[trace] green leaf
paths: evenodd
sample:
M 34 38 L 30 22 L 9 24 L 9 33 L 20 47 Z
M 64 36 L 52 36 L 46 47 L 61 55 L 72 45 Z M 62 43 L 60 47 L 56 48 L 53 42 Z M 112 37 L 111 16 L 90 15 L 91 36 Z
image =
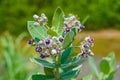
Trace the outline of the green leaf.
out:
M 64 63 L 70 54 L 73 50 L 73 48 L 69 48 L 65 50 L 64 50 L 62 54 L 60 60 L 62 65 Z
M 87 58 L 82 58 L 78 57 L 80 58 L 75 58 L 71 60 L 67 63 L 65 64 L 61 64 L 61 68 L 66 71 L 67 70 L 69 70 L 79 66 L 80 65 L 87 60 L 85 59 Z
M 60 7 L 58 7 L 55 12 L 52 20 L 52 26 L 55 31 L 60 34 L 62 33 L 62 29 L 64 26 L 64 13 Z
M 85 23 L 88 19 L 90 16 L 88 14 L 82 21 L 81 23 L 84 24 L 85 24 Z
M 24 38 L 28 35 L 24 32 L 25 33 L 21 33 L 16 39 L 15 42 L 15 46 L 18 47 L 21 45 L 21 42 L 23 39 Z
M 40 39 L 36 37 L 35 40 L 37 42 L 41 41 L 40 40 Z
M 73 33 L 74 31 L 74 35 L 73 40 L 74 38 L 78 33 L 78 29 L 76 28 L 72 28 Z
M 35 74 L 37 75 L 32 75 L 32 80 L 54 80 L 54 77 L 52 76 L 48 76 L 41 74 Z
M 116 61 L 115 57 L 115 53 L 113 52 L 111 52 L 108 56 L 108 58 L 110 58 L 109 64 L 111 69 L 109 70 L 114 71 L 115 69 Z
M 47 34 L 51 35 L 52 36 L 57 36 L 57 33 L 51 29 L 48 29 Z
M 90 56 L 88 56 L 88 59 L 91 70 L 95 77 L 98 79 L 99 76 L 98 71 L 94 62 L 94 59 Z
M 116 71 L 112 71 L 114 72 L 111 72 L 106 80 L 113 80 L 114 76 Z
M 80 65 L 86 61 L 88 59 L 86 58 L 80 58 L 75 62 L 73 63 L 72 67 L 76 67 Z
M 34 58 L 33 61 L 41 65 L 42 66 L 50 68 L 55 68 L 55 64 L 49 62 L 45 60 L 38 58 Z
M 29 32 L 33 39 L 37 39 L 35 38 L 39 39 L 43 39 L 47 37 L 48 36 L 47 33 L 47 29 L 43 26 L 39 26 L 35 27 L 34 25 L 34 21 L 28 21 L 27 26 Z
M 70 70 L 66 72 L 62 72 L 61 74 L 62 78 L 62 80 L 67 80 L 65 79 L 70 80 L 72 78 L 78 77 L 77 76 L 80 71 L 79 69 L 77 70 Z
M 105 73 L 103 74 L 108 74 L 110 71 L 110 67 L 109 62 L 105 59 L 103 59 L 100 63 L 99 67 L 100 67 L 101 72 Z
M 53 76 L 54 74 L 53 70 L 55 69 L 52 68 L 44 67 L 44 72 L 46 75 Z
M 89 75 L 84 77 L 83 76 L 82 80 L 92 80 L 92 75 Z
M 67 33 L 64 39 L 63 44 L 63 48 L 65 49 L 70 46 L 70 45 L 74 39 L 75 38 L 75 34 L 76 34 L 73 29 L 71 31 Z

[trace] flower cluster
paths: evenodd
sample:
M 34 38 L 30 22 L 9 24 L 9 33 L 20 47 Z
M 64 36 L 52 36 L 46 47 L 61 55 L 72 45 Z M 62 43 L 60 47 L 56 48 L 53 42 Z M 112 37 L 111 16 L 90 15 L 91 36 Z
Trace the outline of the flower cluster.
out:
M 36 20 L 36 22 L 34 24 L 34 26 L 45 25 L 46 25 L 46 24 L 48 20 L 48 19 L 43 12 L 40 17 L 38 15 L 34 14 L 33 16 L 34 20 Z
M 79 29 L 78 30 L 79 32 L 83 30 L 84 28 L 84 26 L 79 22 L 81 21 L 77 20 L 75 16 L 71 15 L 71 16 L 67 18 L 65 15 L 64 20 L 65 27 L 64 29 L 66 34 L 68 32 L 71 30 L 71 29 L 75 27 Z
M 94 40 L 92 38 L 91 39 L 89 35 L 88 37 L 86 37 L 84 41 L 81 45 L 81 47 L 80 47 L 82 52 L 81 55 L 83 57 L 87 57 L 88 55 L 93 56 L 95 54 L 90 50 L 91 46 L 92 48 L 94 44 Z
M 64 39 L 65 38 L 61 36 L 59 37 L 56 36 L 55 38 L 55 36 L 53 37 L 50 36 L 45 39 L 40 40 L 39 42 L 35 42 L 35 41 L 34 39 L 30 39 L 28 42 L 28 44 L 33 45 L 31 46 L 35 46 L 35 48 L 36 52 L 40 53 L 40 57 L 43 58 L 48 57 L 52 55 L 53 55 L 57 56 L 55 55 L 60 54 L 63 49 L 62 48 L 62 43 Z M 64 24 L 65 26 L 63 30 L 64 34 L 68 33 L 71 29 L 76 28 L 77 28 L 80 33 L 84 28 L 84 26 L 79 22 L 81 21 L 77 20 L 75 16 L 71 15 L 71 16 L 67 18 L 68 17 L 64 17 Z M 86 37 L 84 41 L 81 45 L 81 47 L 80 47 L 82 51 L 81 56 L 84 57 L 88 56 L 89 55 L 94 55 L 92 51 L 90 49 L 93 45 L 94 44 L 94 40 L 89 37 Z M 34 16 L 33 14 L 33 18 L 37 21 L 33 23 L 35 24 L 34 25 L 35 27 L 39 25 L 44 25 L 42 26 L 46 25 L 46 24 L 48 20 L 46 16 L 44 16 L 46 15 L 42 13 L 40 17 L 39 16 L 35 14 Z
M 36 52 L 39 52 L 40 54 L 41 59 L 42 58 L 49 57 L 51 55 L 56 55 L 61 53 L 62 49 L 61 45 L 62 47 L 63 37 L 60 36 L 59 38 L 55 37 L 49 37 L 43 40 L 41 40 L 35 45 L 36 47 Z M 33 45 L 34 41 L 33 39 L 32 39 L 27 42 L 31 45 Z

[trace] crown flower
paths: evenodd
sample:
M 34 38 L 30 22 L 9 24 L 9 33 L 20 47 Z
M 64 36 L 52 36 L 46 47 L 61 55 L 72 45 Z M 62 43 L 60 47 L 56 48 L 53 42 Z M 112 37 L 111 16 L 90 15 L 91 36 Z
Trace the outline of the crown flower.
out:
M 41 16 L 39 16 L 35 14 L 33 15 L 34 21 L 28 21 L 28 30 L 32 37 L 33 38 L 28 41 L 28 45 L 29 44 L 36 48 L 35 49 L 36 53 L 40 54 L 39 55 L 39 57 L 32 59 L 33 61 L 42 66 L 43 66 L 44 70 L 44 74 L 33 75 L 32 78 L 32 80 L 49 80 L 47 79 L 56 80 L 70 80 L 75 77 L 78 76 L 81 67 L 78 66 L 82 66 L 82 63 L 86 61 L 87 56 L 92 56 L 94 55 L 90 48 L 93 47 L 94 43 L 94 41 L 90 36 L 86 37 L 85 38 L 83 42 L 78 46 L 74 46 L 73 42 L 77 34 L 83 30 L 85 28 L 79 20 L 73 15 L 72 15 L 68 17 L 65 16 L 64 13 L 61 8 L 57 8 L 54 14 L 51 27 L 49 27 L 47 23 L 48 21 L 48 19 L 44 13 L 41 14 Z M 79 48 L 81 49 L 81 53 L 71 57 L 70 56 L 74 51 L 75 48 Z

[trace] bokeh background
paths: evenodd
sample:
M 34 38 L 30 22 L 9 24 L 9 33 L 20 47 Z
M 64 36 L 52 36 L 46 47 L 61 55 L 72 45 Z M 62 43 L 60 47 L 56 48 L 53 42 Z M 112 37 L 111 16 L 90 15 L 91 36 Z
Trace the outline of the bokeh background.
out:
M 69 15 L 67 14 L 72 14 L 76 15 L 82 22 L 86 17 L 88 19 L 87 20 L 84 24 L 86 28 L 76 37 L 76 41 L 77 40 L 82 37 L 87 36 L 89 35 L 93 37 L 95 41 L 95 44 L 93 48 L 93 52 L 95 53 L 95 58 L 102 57 L 106 56 L 109 52 L 115 52 L 117 61 L 119 64 L 120 58 L 120 0 L 70 0 L 0 0 L 0 80 L 11 80 L 27 80 L 23 78 L 26 76 L 27 79 L 29 79 L 32 73 L 37 71 L 36 67 L 38 68 L 36 65 L 30 62 L 30 57 L 32 57 L 37 54 L 35 54 L 34 49 L 30 48 L 31 47 L 27 45 L 27 41 L 30 37 L 30 36 L 27 30 L 27 21 L 29 20 L 33 20 L 33 14 L 37 14 L 39 15 L 44 12 L 47 16 L 49 20 L 49 24 L 51 27 L 51 22 L 53 14 L 55 10 L 58 6 L 62 8 L 66 15 L 67 16 Z M 20 54 L 21 57 L 18 57 L 17 54 Z M 19 67 L 23 65 L 24 65 L 23 68 Z M 22 75 L 26 73 L 26 75 Z M 13 73 L 10 72 L 12 71 Z

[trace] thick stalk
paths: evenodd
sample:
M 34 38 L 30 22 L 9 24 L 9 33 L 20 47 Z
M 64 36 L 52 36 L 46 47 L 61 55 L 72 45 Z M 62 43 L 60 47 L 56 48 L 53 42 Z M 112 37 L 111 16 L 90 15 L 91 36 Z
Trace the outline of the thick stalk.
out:
M 56 63 L 55 61 L 56 65 L 55 76 L 55 80 L 60 80 L 60 75 L 59 71 L 60 63 L 60 55 L 59 53 L 57 58 L 56 56 Z

